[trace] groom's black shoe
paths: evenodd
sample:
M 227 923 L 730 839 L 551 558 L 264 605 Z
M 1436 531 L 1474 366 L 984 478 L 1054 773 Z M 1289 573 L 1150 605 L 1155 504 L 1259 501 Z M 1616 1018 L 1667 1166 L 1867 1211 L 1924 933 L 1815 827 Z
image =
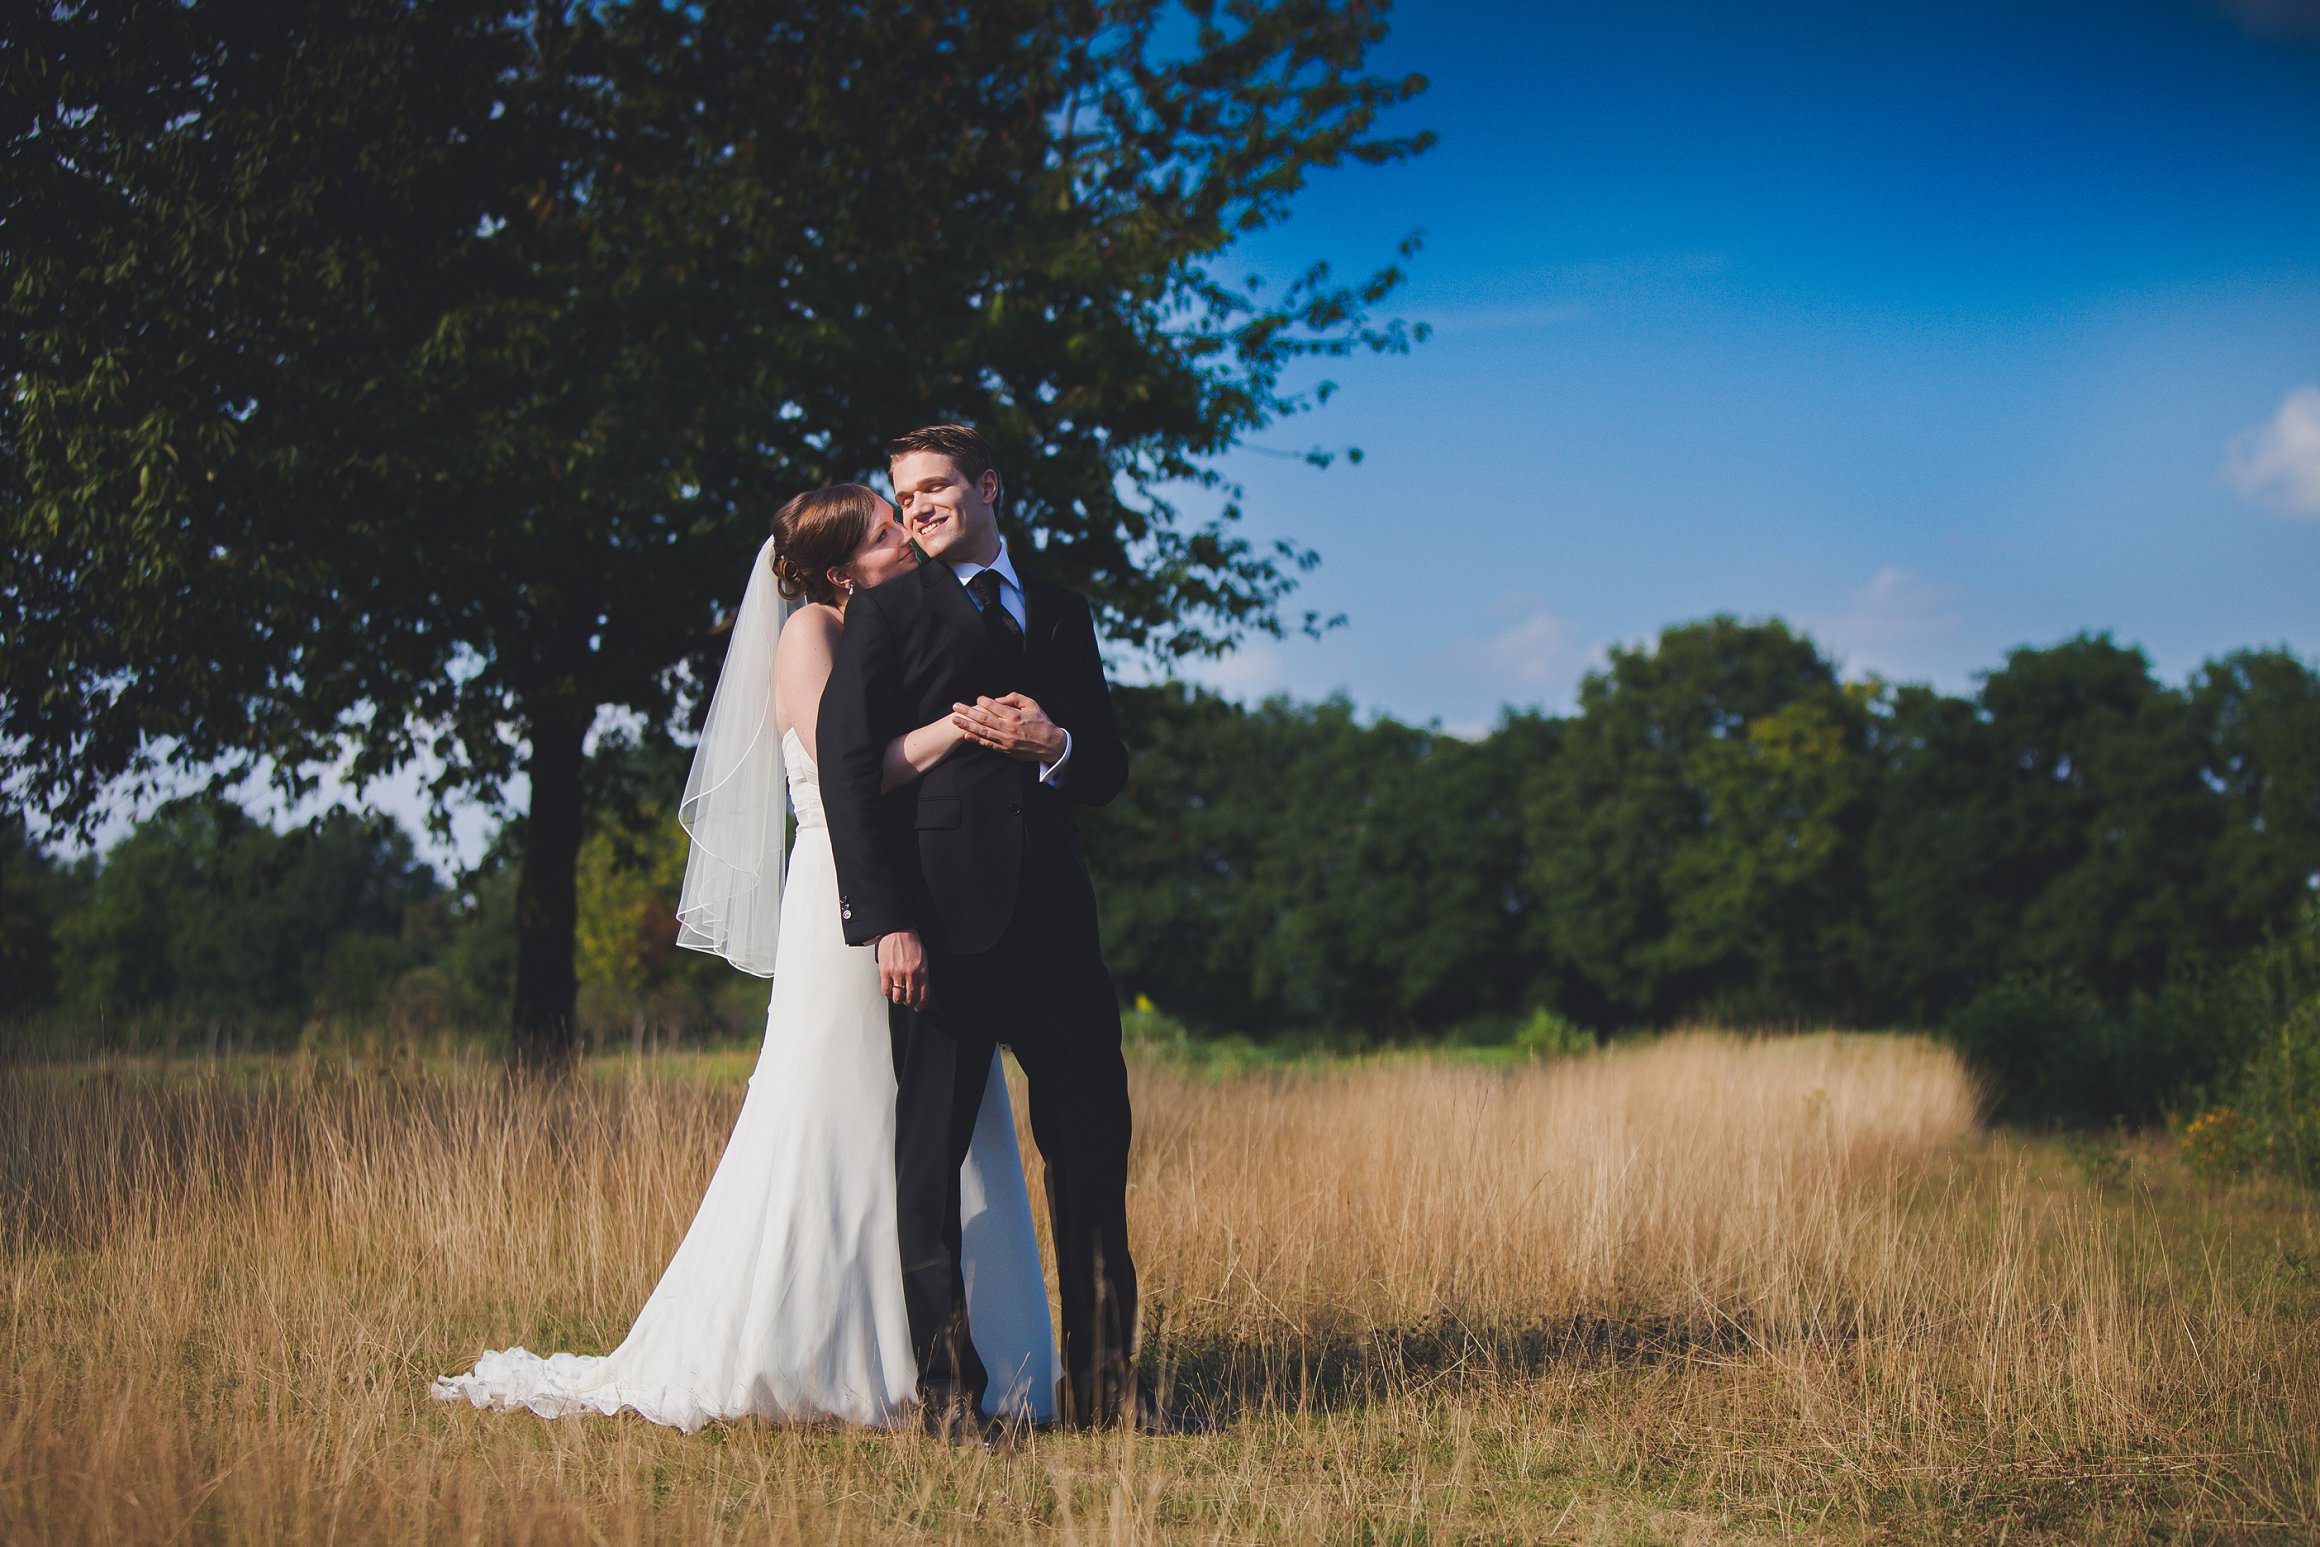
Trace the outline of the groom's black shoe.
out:
M 1122 1396 L 1114 1389 L 1111 1402 L 1092 1400 L 1084 1389 L 1075 1390 L 1070 1380 L 1059 1382 L 1059 1419 L 1065 1426 L 1082 1429 L 1127 1428 L 1138 1434 L 1157 1436 L 1203 1435 L 1218 1432 L 1221 1426 L 1211 1418 L 1166 1408 L 1148 1392 L 1138 1389 L 1132 1396 Z
M 1157 1436 L 1185 1436 L 1219 1433 L 1220 1425 L 1212 1418 L 1162 1406 L 1158 1401 L 1147 1393 L 1139 1392 L 1133 1404 L 1133 1415 L 1123 1424 L 1139 1434 Z
M 977 1410 L 957 1404 L 921 1405 L 919 1419 L 923 1432 L 955 1448 L 976 1448 L 992 1454 L 1004 1449 L 1009 1439 L 1007 1426 L 999 1420 L 986 1418 Z

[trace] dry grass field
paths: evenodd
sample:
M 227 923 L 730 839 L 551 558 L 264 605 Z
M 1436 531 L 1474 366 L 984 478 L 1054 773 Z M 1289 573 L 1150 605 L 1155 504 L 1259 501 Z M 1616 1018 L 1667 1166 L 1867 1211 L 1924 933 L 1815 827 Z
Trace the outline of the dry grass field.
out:
M 631 1419 L 546 1421 L 437 1404 L 427 1384 L 488 1346 L 609 1349 L 681 1232 L 740 1099 L 740 1061 L 682 1056 L 596 1064 L 559 1088 L 523 1084 L 480 1064 L 289 1060 L 0 1069 L 0 1541 L 1195 1541 L 2320 1540 L 2320 1215 L 2308 1194 L 2193 1178 L 2153 1140 L 2096 1157 L 1981 1131 L 1969 1082 L 1948 1053 L 1912 1039 L 1823 1036 L 1757 1041 L 1698 1034 L 1516 1069 L 1389 1058 L 1222 1077 L 1141 1065 L 1133 1216 L 1147 1292 L 1147 1362 L 1178 1404 L 1216 1413 L 1222 1432 L 1192 1440 L 1041 1434 L 998 1456 L 949 1452 L 915 1436 L 741 1423 L 685 1437 Z

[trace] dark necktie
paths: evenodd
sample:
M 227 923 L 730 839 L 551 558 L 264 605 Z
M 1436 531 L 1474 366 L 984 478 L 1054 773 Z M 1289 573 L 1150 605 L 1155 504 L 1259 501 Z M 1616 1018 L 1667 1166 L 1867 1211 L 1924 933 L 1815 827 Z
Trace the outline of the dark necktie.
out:
M 1001 599 L 1002 579 L 994 569 L 983 569 L 970 579 L 966 587 L 982 613 L 986 629 L 991 632 L 994 638 L 1009 648 L 1020 648 L 1023 632 Z

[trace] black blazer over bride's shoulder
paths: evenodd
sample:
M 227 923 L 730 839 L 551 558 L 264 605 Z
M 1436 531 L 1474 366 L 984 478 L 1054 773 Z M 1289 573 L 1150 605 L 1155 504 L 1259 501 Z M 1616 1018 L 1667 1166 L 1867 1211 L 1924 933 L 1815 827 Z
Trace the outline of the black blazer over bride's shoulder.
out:
M 821 788 L 836 862 L 845 939 L 856 946 L 888 932 L 915 928 L 938 953 L 974 954 L 995 946 L 1013 918 L 1026 874 L 1036 876 L 1050 916 L 1041 925 L 1093 941 L 1096 904 L 1078 853 L 1069 807 L 1107 804 L 1127 782 L 1127 755 L 1108 695 L 1089 604 L 1073 591 L 1025 576 L 1026 635 L 1019 650 L 992 639 L 973 600 L 946 564 L 930 561 L 885 585 L 854 593 L 819 713 L 817 743 Z M 888 795 L 880 792 L 883 749 L 894 737 L 948 714 L 953 704 L 1010 692 L 1032 697 L 1072 738 L 1071 757 L 1055 786 L 1040 781 L 1037 765 L 972 745 L 958 748 L 921 778 Z

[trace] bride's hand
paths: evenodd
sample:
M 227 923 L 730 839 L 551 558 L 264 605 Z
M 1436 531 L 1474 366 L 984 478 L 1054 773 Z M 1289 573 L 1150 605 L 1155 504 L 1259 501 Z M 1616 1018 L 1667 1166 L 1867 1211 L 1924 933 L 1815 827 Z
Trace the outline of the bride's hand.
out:
M 1050 719 L 1036 701 L 1021 693 L 1011 693 L 999 698 L 981 697 L 973 704 L 955 703 L 951 720 L 972 742 L 1021 761 L 1049 763 L 1060 757 L 1067 744 L 1063 729 Z

